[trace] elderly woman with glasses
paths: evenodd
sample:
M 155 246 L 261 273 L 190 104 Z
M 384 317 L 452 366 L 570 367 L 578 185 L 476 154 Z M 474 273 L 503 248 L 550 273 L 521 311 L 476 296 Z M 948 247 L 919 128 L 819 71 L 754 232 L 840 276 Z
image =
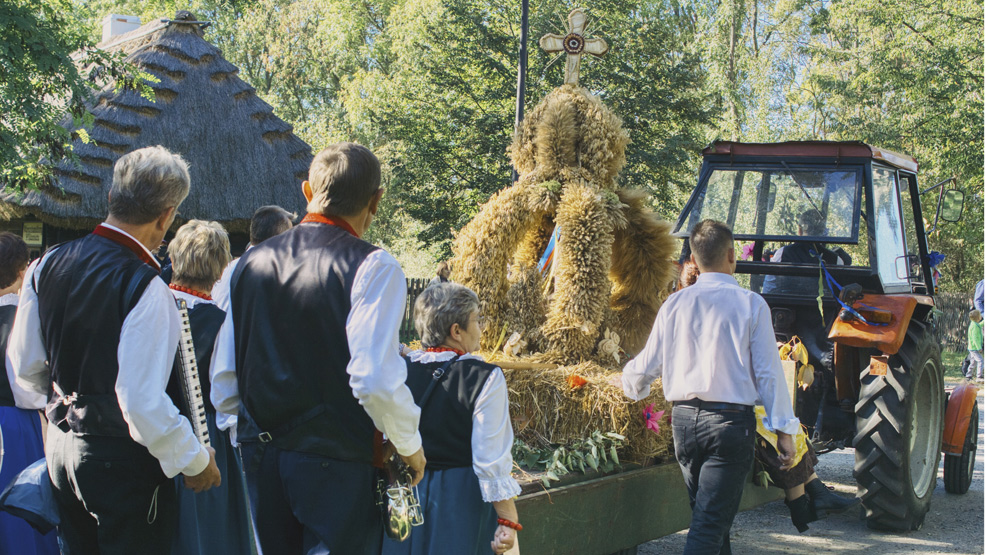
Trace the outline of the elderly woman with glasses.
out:
M 216 450 L 215 458 L 222 477 L 221 486 L 198 494 L 179 486 L 179 524 L 173 550 L 174 554 L 239 554 L 252 552 L 253 541 L 248 522 L 247 501 L 239 458 L 233 449 L 228 436 L 216 427 L 216 412 L 210 401 L 210 361 L 218 332 L 227 314 L 214 303 L 209 293 L 231 259 L 228 234 L 218 222 L 191 220 L 180 228 L 168 246 L 174 272 L 170 286 L 176 299 L 184 300 L 187 306 L 201 388 L 203 395 L 211 446 Z M 168 389 L 172 398 L 181 398 L 180 371 L 176 363 Z
M 513 437 L 505 379 L 502 370 L 472 353 L 479 349 L 481 328 L 478 296 L 467 287 L 449 282 L 428 286 L 415 301 L 415 326 L 421 338 L 422 350 L 409 352 L 407 384 L 421 410 L 419 427 L 427 460 L 425 475 L 418 487 L 425 522 L 402 544 L 385 537 L 382 553 L 386 555 L 464 554 L 503 553 L 512 547 L 520 528 L 513 499 L 520 493 L 520 487 L 511 474 Z M 431 392 L 423 399 L 432 382 Z

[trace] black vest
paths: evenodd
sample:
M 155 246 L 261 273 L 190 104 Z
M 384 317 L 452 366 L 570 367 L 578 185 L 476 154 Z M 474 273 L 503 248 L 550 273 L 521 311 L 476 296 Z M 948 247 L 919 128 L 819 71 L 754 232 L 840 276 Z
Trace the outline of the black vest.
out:
M 426 457 L 428 469 L 437 470 L 472 466 L 472 449 L 471 445 L 474 407 L 477 399 L 495 366 L 475 359 L 457 360 L 449 366 L 439 384 L 421 409 L 419 428 Z M 408 361 L 407 383 L 416 403 L 420 405 L 423 394 L 433 380 L 433 372 L 446 362 L 416 363 Z
M 215 414 L 216 411 L 211 401 L 210 365 L 217 335 L 224 321 L 226 313 L 215 304 L 198 302 L 189 311 L 189 323 L 192 335 L 201 390 L 203 395 L 205 409 L 208 414 Z M 185 400 L 181 385 L 182 373 L 180 359 L 177 355 L 167 391 L 183 416 L 189 417 L 190 411 Z
M 0 353 L 6 353 L 7 344 L 17 309 L 16 305 L 8 305 L 0 307 Z M 15 406 L 12 390 L 5 370 L 1 381 L 0 379 L 0 406 Z
M 35 285 L 38 296 L 40 322 L 52 380 L 67 397 L 78 396 L 66 405 L 56 391 L 51 393 L 46 411 L 49 421 L 64 430 L 82 434 L 121 437 L 130 437 L 129 429 L 123 417 L 115 391 L 118 368 L 117 353 L 123 321 L 157 273 L 128 248 L 103 237 L 91 234 L 58 247 L 48 258 Z
M 313 453 L 342 460 L 371 463 L 374 425 L 353 394 L 346 369 L 350 359 L 345 325 L 351 308 L 351 293 L 357 269 L 376 247 L 355 237 L 339 227 L 316 223 L 305 223 L 249 249 L 242 257 L 231 279 L 231 303 L 233 315 L 237 377 L 242 407 L 260 430 L 271 433 L 288 426 L 274 440 L 274 445 L 284 449 Z M 240 417 L 239 438 L 249 441 L 248 419 Z M 303 422 L 297 420 L 317 407 L 324 407 L 324 412 Z

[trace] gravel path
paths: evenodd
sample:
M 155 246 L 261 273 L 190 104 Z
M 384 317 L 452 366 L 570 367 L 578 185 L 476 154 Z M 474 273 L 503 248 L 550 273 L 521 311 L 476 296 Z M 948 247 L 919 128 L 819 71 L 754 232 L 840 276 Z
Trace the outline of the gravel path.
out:
M 984 554 L 984 548 L 984 407 L 985 403 L 982 389 L 979 398 L 980 418 L 979 442 L 973 483 L 966 495 L 956 495 L 945 493 L 941 468 L 929 513 L 921 530 L 905 534 L 892 534 L 870 530 L 857 512 L 851 511 L 812 524 L 809 531 L 799 535 L 791 523 L 787 509 L 782 501 L 773 502 L 756 509 L 738 514 L 732 527 L 731 544 L 735 555 L 769 555 L 781 553 L 857 553 L 870 555 L 885 554 Z M 822 455 L 816 471 L 823 480 L 842 494 L 855 494 L 856 486 L 852 475 L 854 460 L 853 449 L 846 449 Z M 639 555 L 673 554 L 682 552 L 686 531 L 647 543 L 638 548 Z

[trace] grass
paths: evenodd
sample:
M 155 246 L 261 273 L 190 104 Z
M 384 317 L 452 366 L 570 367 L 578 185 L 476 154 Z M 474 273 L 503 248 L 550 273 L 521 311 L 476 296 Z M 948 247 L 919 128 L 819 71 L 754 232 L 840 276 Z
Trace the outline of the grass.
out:
M 961 379 L 964 377 L 961 371 L 961 366 L 968 353 L 967 351 L 956 352 L 955 351 L 942 351 L 942 362 L 944 370 L 944 378 Z

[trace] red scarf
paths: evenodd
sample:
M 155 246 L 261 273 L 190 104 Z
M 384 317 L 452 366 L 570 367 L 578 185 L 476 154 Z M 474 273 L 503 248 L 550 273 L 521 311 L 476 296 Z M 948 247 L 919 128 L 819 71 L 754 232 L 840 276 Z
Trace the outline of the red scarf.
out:
M 188 294 L 208 301 L 212 301 L 213 300 L 211 295 L 185 287 L 178 285 L 172 283 L 168 285 L 170 289 Z
M 319 223 L 336 226 L 341 228 L 358 238 L 360 237 L 348 222 L 341 218 L 314 213 L 308 213 L 301 221 L 301 223 Z
M 95 235 L 105 238 L 129 249 L 137 255 L 142 261 L 150 266 L 160 274 L 161 267 L 158 261 L 148 253 L 144 247 L 130 236 L 102 224 L 99 224 L 92 233 Z
M 432 347 L 424 349 L 427 352 L 439 353 L 442 352 L 453 352 L 460 356 L 465 356 L 466 352 L 461 350 L 448 347 Z

